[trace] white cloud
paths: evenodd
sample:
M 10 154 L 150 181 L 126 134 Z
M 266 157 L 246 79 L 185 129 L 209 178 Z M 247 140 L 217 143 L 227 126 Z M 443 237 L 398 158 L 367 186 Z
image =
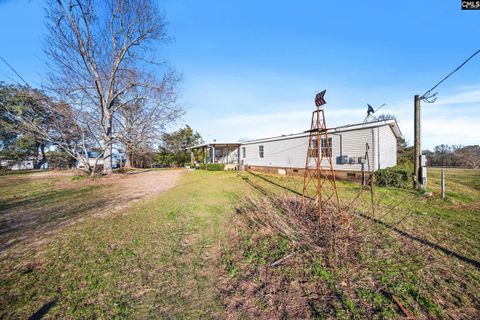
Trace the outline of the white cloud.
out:
M 435 139 L 438 143 L 453 144 L 467 144 L 480 143 L 480 136 L 478 128 L 479 124 L 478 121 L 473 121 L 470 119 L 456 119 L 453 123 L 450 118 L 442 117 L 436 117 L 423 123 L 423 137 L 428 136 L 432 139 Z
M 437 105 L 443 105 L 466 104 L 480 104 L 480 89 L 475 89 L 477 90 L 473 90 L 459 93 L 451 95 L 446 97 L 441 97 L 441 95 L 435 103 Z
M 243 137 L 254 138 L 270 137 L 285 134 L 299 133 L 309 129 L 311 117 L 312 110 L 304 109 L 300 109 L 292 111 L 283 111 L 267 113 L 251 114 L 239 114 L 232 116 L 214 118 L 209 121 L 210 128 L 215 128 L 216 132 L 213 137 L 218 140 L 236 140 Z M 325 111 L 327 119 L 327 126 L 330 127 L 352 123 L 357 123 L 363 120 L 365 110 L 349 108 L 336 109 Z M 282 110 L 293 110 L 283 105 Z
M 421 107 L 421 129 L 423 144 L 422 148 L 431 149 L 436 145 L 441 144 L 480 144 L 480 90 L 478 86 L 472 87 L 470 91 L 464 91 L 448 95 L 439 96 L 438 100 L 432 104 L 422 102 Z M 402 102 L 388 110 L 397 117 L 402 132 L 411 145 L 413 142 L 414 110 L 412 98 L 411 102 Z
M 202 134 L 205 140 L 236 141 L 241 138 L 260 138 L 301 132 L 309 128 L 312 111 L 315 107 L 313 103 L 313 88 L 318 84 L 307 81 L 303 83 L 297 79 L 291 85 L 282 78 L 281 80 L 240 78 L 230 77 L 225 78 L 213 77 L 195 79 L 195 84 L 190 90 L 188 97 L 195 97 L 195 105 L 186 116 L 186 122 L 190 124 Z M 438 144 L 480 144 L 480 85 L 459 88 L 449 95 L 442 93 L 434 104 L 422 103 L 422 130 L 423 148 L 431 149 Z M 366 114 L 366 103 L 360 100 L 354 89 L 329 88 L 325 110 L 328 127 L 362 122 Z M 401 130 L 409 143 L 413 143 L 413 95 L 403 100 L 393 101 L 389 100 L 390 93 L 374 89 L 368 95 L 379 101 L 384 101 L 389 104 L 378 112 L 396 115 Z

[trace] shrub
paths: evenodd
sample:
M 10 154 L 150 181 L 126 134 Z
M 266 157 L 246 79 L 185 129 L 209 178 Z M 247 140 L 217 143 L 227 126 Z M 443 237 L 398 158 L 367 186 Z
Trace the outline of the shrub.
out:
M 224 170 L 225 165 L 223 164 L 218 163 L 210 164 L 206 164 L 206 165 L 202 163 L 203 164 L 199 164 L 199 169 L 211 171 L 220 171 Z
M 223 164 L 216 163 L 212 164 L 207 164 L 206 169 L 210 171 L 220 171 L 224 170 L 225 165 Z
M 375 173 L 376 179 L 376 184 L 379 186 L 388 187 L 392 187 L 405 188 L 409 186 L 409 183 L 411 180 L 412 171 L 407 167 L 403 166 L 397 166 L 395 167 L 377 170 Z

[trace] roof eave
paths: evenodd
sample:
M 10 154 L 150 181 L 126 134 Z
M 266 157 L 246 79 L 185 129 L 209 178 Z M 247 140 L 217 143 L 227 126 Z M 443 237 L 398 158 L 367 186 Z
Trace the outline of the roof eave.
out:
M 206 143 L 188 147 L 185 148 L 186 150 L 202 148 L 219 145 L 226 145 L 235 146 L 239 146 L 243 144 L 242 142 L 214 142 L 210 143 Z

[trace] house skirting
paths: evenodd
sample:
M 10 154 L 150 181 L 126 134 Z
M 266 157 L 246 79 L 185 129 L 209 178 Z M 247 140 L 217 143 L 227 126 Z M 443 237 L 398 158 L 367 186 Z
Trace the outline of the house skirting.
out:
M 245 170 L 249 171 L 266 173 L 271 174 L 276 174 L 292 176 L 298 176 L 303 177 L 305 173 L 305 168 L 289 168 L 285 167 L 263 166 L 257 166 L 245 165 Z M 358 181 L 362 181 L 362 172 L 358 171 L 340 170 L 335 170 L 334 172 L 336 178 L 341 180 Z M 365 174 L 368 176 L 368 173 Z

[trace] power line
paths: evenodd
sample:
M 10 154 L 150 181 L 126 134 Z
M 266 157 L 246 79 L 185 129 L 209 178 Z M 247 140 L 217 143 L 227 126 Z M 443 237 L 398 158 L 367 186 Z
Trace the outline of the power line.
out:
M 7 78 L 18 85 L 21 86 L 21 83 L 16 80 L 13 78 L 7 75 L 4 76 Z
M 0 58 L 14 73 L 24 82 L 27 87 L 28 85 L 28 84 L 14 68 L 1 56 L 0 57 Z
M 434 86 L 429 90 L 424 93 L 420 98 L 426 102 L 431 103 L 435 102 L 437 93 L 431 94 L 431 92 L 447 79 L 461 68 L 476 55 L 480 53 L 480 49 L 474 53 L 460 65 L 441 80 Z

